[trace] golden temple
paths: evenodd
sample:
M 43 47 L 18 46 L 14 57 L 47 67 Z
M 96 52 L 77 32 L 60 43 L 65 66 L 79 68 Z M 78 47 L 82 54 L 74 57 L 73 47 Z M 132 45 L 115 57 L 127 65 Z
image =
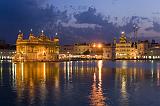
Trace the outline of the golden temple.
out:
M 43 31 L 42 32 L 39 37 L 38 35 L 37 38 L 32 32 L 32 30 L 30 34 L 29 33 L 29 37 L 28 39 L 24 39 L 24 36 L 22 32 L 20 31 L 18 35 L 18 37 L 16 43 L 16 53 L 13 58 L 13 61 L 19 62 L 22 61 L 56 61 L 58 60 L 59 50 L 59 39 L 57 35 L 57 32 L 56 35 L 54 38 L 50 38 L 45 35 Z

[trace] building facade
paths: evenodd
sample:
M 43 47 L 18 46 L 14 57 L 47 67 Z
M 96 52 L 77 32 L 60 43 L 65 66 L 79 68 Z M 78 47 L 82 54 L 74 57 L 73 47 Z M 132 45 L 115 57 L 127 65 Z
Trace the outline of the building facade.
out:
M 13 55 L 16 53 L 15 50 L 5 49 L 0 49 L 0 60 L 12 60 Z
M 5 60 L 12 60 L 13 55 L 15 54 L 16 50 L 15 51 L 16 46 L 14 45 L 9 44 L 2 40 L 0 40 L 0 60 L 4 61 Z
M 82 55 L 86 53 L 87 51 L 90 52 L 91 51 L 90 44 L 84 43 L 80 43 L 82 44 L 75 44 L 73 50 L 73 54 L 78 55 Z
M 71 45 L 67 45 L 61 46 L 60 55 L 60 57 L 65 58 L 69 58 L 67 57 L 74 58 L 82 58 L 86 59 L 84 58 L 89 59 L 102 59 L 103 57 L 103 52 L 104 44 L 99 43 L 95 44 L 97 43 L 76 43 L 78 44 Z
M 147 54 L 149 49 L 149 45 L 150 45 L 148 40 L 144 41 L 140 41 L 137 45 L 138 53 L 138 58 L 143 58 L 143 56 Z
M 122 32 L 121 36 L 118 43 L 116 43 L 115 53 L 116 55 L 115 54 L 115 59 L 136 59 L 137 57 L 137 53 L 138 55 L 136 45 L 133 43 L 129 41 L 128 42 L 124 32 Z
M 41 35 L 37 37 L 31 32 L 28 39 L 24 39 L 23 33 L 19 33 L 18 36 L 18 38 L 16 42 L 16 53 L 14 57 L 13 58 L 14 61 L 54 61 L 58 60 L 59 48 L 59 38 L 57 36 L 52 39 L 48 38 L 45 34 L 44 36 L 43 30 L 41 34 Z
M 152 59 L 150 60 L 155 59 L 160 59 L 160 44 L 157 44 L 153 46 L 152 44 L 150 48 L 148 48 L 147 52 L 143 55 L 142 56 L 143 59 Z
M 68 54 L 73 52 L 74 46 L 75 45 L 62 45 L 64 46 L 60 46 L 60 54 L 67 54 L 68 52 Z
M 90 51 L 91 48 L 90 48 L 89 44 L 84 43 L 82 44 L 67 45 L 64 45 L 60 47 L 60 53 L 63 54 L 68 54 L 77 55 L 81 55 L 85 54 L 86 51 Z
M 114 45 L 110 44 L 106 44 L 103 48 L 103 59 L 105 59 L 110 60 L 115 58 L 115 49 Z

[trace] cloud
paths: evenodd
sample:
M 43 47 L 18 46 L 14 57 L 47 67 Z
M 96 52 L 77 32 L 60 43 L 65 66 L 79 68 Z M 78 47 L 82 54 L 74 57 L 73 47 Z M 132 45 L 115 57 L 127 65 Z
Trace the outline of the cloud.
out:
M 0 39 L 5 39 L 10 42 L 15 42 L 17 35 L 18 30 L 20 29 L 25 32 L 28 32 L 31 28 L 36 32 L 41 31 L 39 30 L 45 29 L 46 24 L 50 23 L 51 22 L 55 24 L 56 24 L 57 20 L 62 20 L 60 21 L 65 22 L 68 20 L 67 11 L 60 11 L 55 7 L 51 5 L 46 5 L 46 6 L 42 8 L 42 4 L 47 3 L 42 1 L 45 1 L 43 0 L 3 0 L 1 1 L 0 2 L 0 26 Z
M 45 31 L 46 35 L 53 36 L 55 32 L 59 32 L 62 43 L 80 42 L 93 40 L 106 41 L 110 42 L 114 37 L 115 37 L 119 38 L 121 30 L 122 31 L 126 31 L 127 35 L 133 32 L 133 26 L 134 24 L 142 26 L 141 25 L 143 21 L 144 20 L 148 20 L 145 22 L 149 21 L 148 18 L 144 17 L 135 16 L 129 17 L 124 17 L 120 18 L 120 17 L 105 16 L 102 14 L 98 13 L 96 9 L 94 7 L 90 7 L 85 11 L 81 11 L 71 14 L 69 14 L 67 10 L 62 11 L 50 4 L 49 4 L 48 0 L 2 0 L 0 3 L 0 39 L 5 39 L 10 42 L 15 43 L 15 41 L 17 37 L 17 33 L 20 28 L 26 35 L 28 31 L 32 28 L 36 35 L 43 29 Z M 158 32 L 160 32 L 160 26 L 156 21 L 153 23 L 153 27 L 151 26 L 146 29 L 147 32 L 152 30 Z
M 146 28 L 145 30 L 147 31 L 151 31 L 160 32 L 160 24 L 157 22 L 153 22 L 153 26 L 151 27 Z
M 79 23 L 84 23 L 93 24 L 97 24 L 102 25 L 104 22 L 102 14 L 96 14 L 96 9 L 91 7 L 89 7 L 87 11 L 82 12 L 78 14 L 75 14 L 74 16 L 76 19 L 78 24 Z

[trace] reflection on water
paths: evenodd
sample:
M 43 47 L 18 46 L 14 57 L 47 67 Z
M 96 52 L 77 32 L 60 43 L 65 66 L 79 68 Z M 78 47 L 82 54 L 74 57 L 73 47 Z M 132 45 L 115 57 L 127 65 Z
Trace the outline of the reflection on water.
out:
M 28 100 L 29 104 L 34 104 L 37 98 L 37 94 L 38 95 L 38 99 L 40 103 L 44 104 L 46 100 L 47 88 L 47 83 L 54 85 L 54 86 L 57 90 L 59 86 L 59 63 L 39 63 L 41 62 L 37 63 L 33 62 L 34 63 L 15 63 L 17 64 L 12 63 L 12 69 L 10 74 L 12 78 L 12 86 L 14 90 L 15 88 L 17 95 L 17 99 L 19 103 L 23 102 L 23 101 L 27 96 L 27 102 Z
M 4 83 L 3 82 L 3 77 L 2 70 L 3 72 L 2 68 L 3 69 L 2 65 L 2 61 L 0 61 L 0 84 Z
M 160 86 L 160 63 L 158 63 L 157 66 L 157 86 Z
M 101 60 L 97 61 L 72 61 L 59 63 L 37 62 L 33 62 L 15 63 L 0 61 L 0 105 L 22 105 L 20 106 L 36 105 L 40 106 L 47 105 L 63 105 L 76 106 L 81 105 L 101 106 L 131 106 L 138 105 L 142 106 L 151 105 L 160 105 L 159 97 L 160 99 L 160 92 L 156 92 L 160 90 L 160 63 L 157 61 L 103 61 Z
M 103 63 L 101 59 L 99 62 L 98 60 L 98 80 L 97 80 L 96 76 L 96 72 L 94 72 L 93 78 L 93 82 L 91 92 L 89 97 L 90 99 L 90 105 L 95 106 L 106 106 L 105 99 L 104 94 L 103 96 L 102 83 L 102 74 L 101 76 L 102 71 L 102 67 Z M 98 81 L 98 86 L 97 87 L 97 83 Z

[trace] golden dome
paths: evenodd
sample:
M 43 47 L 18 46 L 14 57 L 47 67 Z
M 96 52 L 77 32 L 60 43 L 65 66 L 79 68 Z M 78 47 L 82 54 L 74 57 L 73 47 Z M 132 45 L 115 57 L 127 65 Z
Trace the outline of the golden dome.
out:
M 122 32 L 120 39 L 120 43 L 126 43 L 127 41 L 127 39 L 125 35 L 125 32 Z
M 49 38 L 45 35 L 44 34 L 43 29 L 42 32 L 40 36 L 39 37 L 38 36 L 39 40 L 44 41 L 49 41 Z

